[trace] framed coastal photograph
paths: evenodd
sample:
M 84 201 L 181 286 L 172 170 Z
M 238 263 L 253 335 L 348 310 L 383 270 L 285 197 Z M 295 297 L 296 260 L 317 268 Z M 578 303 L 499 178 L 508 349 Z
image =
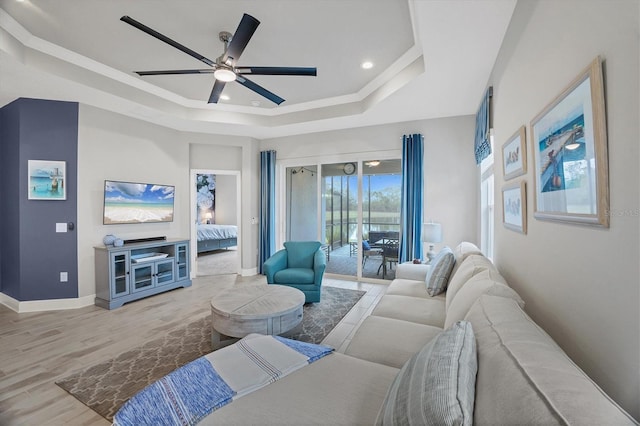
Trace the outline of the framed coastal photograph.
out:
M 503 223 L 505 227 L 521 233 L 526 234 L 526 184 L 524 180 L 519 183 L 506 186 L 502 189 L 503 211 Z
M 28 160 L 28 200 L 66 200 L 66 161 L 37 160 Z
M 607 213 L 609 202 L 608 173 L 608 162 L 603 79 L 600 57 L 596 59 L 582 72 L 547 106 L 531 121 L 532 148 L 535 167 L 534 180 L 534 215 L 537 219 L 560 221 L 608 227 L 609 221 Z
M 508 180 L 526 173 L 526 130 L 525 126 L 521 126 L 516 133 L 507 140 L 502 147 L 504 180 Z

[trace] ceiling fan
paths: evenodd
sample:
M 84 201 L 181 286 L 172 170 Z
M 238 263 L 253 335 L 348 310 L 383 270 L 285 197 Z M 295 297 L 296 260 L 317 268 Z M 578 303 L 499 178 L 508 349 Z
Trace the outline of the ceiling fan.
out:
M 304 76 L 317 76 L 317 69 L 313 67 L 275 67 L 253 66 L 237 66 L 237 62 L 260 23 L 257 19 L 247 14 L 244 14 L 234 34 L 225 31 L 219 32 L 219 38 L 224 44 L 224 52 L 214 61 L 194 51 L 128 16 L 122 16 L 120 20 L 162 41 L 203 62 L 211 67 L 206 69 L 167 70 L 155 71 L 135 71 L 139 76 L 156 75 L 199 74 L 214 74 L 215 81 L 208 103 L 217 103 L 227 82 L 235 81 L 266 98 L 279 105 L 285 100 L 249 79 L 245 75 L 281 75 Z

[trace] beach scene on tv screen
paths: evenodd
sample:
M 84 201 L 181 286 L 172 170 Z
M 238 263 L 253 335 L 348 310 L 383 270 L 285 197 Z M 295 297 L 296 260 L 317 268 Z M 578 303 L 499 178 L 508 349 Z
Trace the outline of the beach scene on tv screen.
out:
M 174 207 L 174 186 L 136 183 L 109 181 L 105 181 L 104 220 L 104 224 L 142 223 L 149 222 L 173 222 Z

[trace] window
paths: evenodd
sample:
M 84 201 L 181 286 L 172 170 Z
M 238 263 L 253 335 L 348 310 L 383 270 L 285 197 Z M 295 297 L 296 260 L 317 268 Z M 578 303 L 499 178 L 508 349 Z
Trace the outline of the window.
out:
M 489 259 L 493 259 L 494 249 L 494 166 L 493 131 L 491 130 L 490 138 L 491 148 L 491 154 L 482 161 L 480 165 L 480 228 L 481 250 Z

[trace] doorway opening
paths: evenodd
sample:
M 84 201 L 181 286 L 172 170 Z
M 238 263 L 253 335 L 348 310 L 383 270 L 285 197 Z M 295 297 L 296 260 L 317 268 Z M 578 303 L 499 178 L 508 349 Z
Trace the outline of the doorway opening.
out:
M 240 209 L 240 185 L 239 172 L 196 169 L 191 171 L 191 212 L 192 218 L 191 243 L 192 277 L 203 276 L 240 273 L 241 268 Z

